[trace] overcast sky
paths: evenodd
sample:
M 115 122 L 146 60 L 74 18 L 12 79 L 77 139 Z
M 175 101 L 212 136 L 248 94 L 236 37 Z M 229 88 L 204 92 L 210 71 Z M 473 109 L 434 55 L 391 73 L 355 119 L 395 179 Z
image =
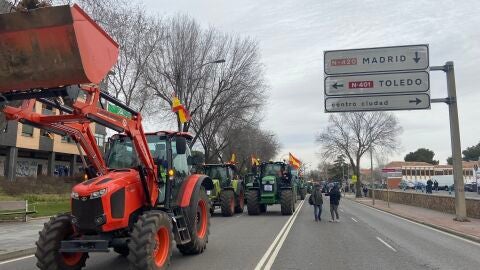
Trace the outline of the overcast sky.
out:
M 480 0 L 449 1 L 391 0 L 334 1 L 318 0 L 245 0 L 238 1 L 216 0 L 144 0 L 145 5 L 154 13 L 168 16 L 180 13 L 188 13 L 205 27 L 212 26 L 222 31 L 252 37 L 259 42 L 267 79 L 270 89 L 264 124 L 265 128 L 274 131 L 278 136 L 282 145 L 281 156 L 291 151 L 315 168 L 319 161 L 317 154 L 320 148 L 314 143 L 315 135 L 327 125 L 328 116 L 323 109 L 323 51 L 328 50 L 415 44 L 430 44 L 430 65 L 441 65 L 448 61 L 454 61 L 455 65 L 462 149 L 480 142 L 480 91 L 475 82 L 480 80 Z M 404 131 L 401 137 L 401 151 L 390 156 L 388 160 L 402 160 L 405 154 L 420 147 L 432 149 L 442 164 L 451 153 L 448 116 L 448 107 L 444 104 L 432 104 L 432 110 L 395 112 Z M 446 85 L 444 72 L 434 71 L 431 75 L 431 98 L 446 98 Z

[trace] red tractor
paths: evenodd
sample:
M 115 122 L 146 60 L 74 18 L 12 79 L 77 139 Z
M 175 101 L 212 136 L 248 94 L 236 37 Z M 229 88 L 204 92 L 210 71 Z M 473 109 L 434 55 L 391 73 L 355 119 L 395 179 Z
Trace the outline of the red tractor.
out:
M 141 114 L 96 87 L 114 64 L 118 55 L 118 45 L 90 18 L 77 5 L 42 8 L 23 13 L 0 14 L 0 97 L 3 111 L 7 119 L 14 120 L 63 136 L 72 138 L 83 152 L 82 156 L 87 180 L 73 187 L 71 194 L 71 213 L 58 215 L 46 223 L 36 244 L 37 267 L 44 270 L 64 269 L 73 270 L 83 268 L 89 252 L 107 252 L 111 249 L 129 258 L 130 269 L 166 269 L 169 265 L 173 242 L 183 254 L 197 254 L 203 252 L 208 241 L 210 204 L 205 190 L 213 190 L 213 182 L 208 176 L 190 173 L 192 159 L 187 143 L 191 138 L 189 134 L 173 132 L 144 133 Z M 102 125 L 119 132 L 109 140 L 105 154 L 98 148 L 90 123 Z M 33 110 L 37 101 L 57 109 L 61 113 L 54 115 L 44 115 Z M 104 107 L 106 102 L 128 113 L 120 115 L 112 113 Z M 21 106 L 14 106 L 12 101 L 21 101 Z M 90 82 L 90 86 L 78 86 Z

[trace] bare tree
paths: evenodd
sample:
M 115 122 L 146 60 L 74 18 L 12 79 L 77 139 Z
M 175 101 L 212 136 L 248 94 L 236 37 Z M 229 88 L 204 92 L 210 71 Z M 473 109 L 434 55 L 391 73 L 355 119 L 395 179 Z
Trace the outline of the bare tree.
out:
M 131 3 L 123 0 L 119 1 L 108 0 L 104 1 L 88 0 L 78 0 L 77 2 L 112 36 L 119 45 L 120 51 L 118 60 L 112 71 L 107 77 L 107 83 L 104 85 L 111 94 L 125 102 L 125 104 L 143 112 L 151 112 L 158 108 L 154 105 L 153 92 L 145 85 L 144 76 L 148 62 L 154 54 L 158 44 L 163 37 L 163 30 L 161 22 L 146 14 L 144 7 L 135 2 Z
M 149 67 L 147 75 L 147 83 L 166 104 L 171 105 L 172 96 L 176 95 L 190 112 L 192 120 L 182 125 L 177 118 L 178 129 L 184 131 L 194 130 L 195 135 L 192 145 L 203 135 L 202 142 L 209 142 L 210 146 L 214 144 L 213 139 L 220 130 L 219 124 L 231 122 L 230 118 L 245 119 L 255 111 L 259 111 L 264 98 L 263 68 L 259 61 L 259 57 L 257 44 L 249 39 L 243 39 L 219 33 L 213 29 L 204 30 L 192 19 L 186 16 L 177 16 L 167 22 L 165 38 L 160 45 Z M 217 152 L 221 147 L 215 146 Z
M 333 114 L 329 118 L 329 126 L 317 136 L 316 141 L 321 145 L 322 153 L 325 158 L 333 158 L 340 154 L 346 155 L 355 174 L 359 179 L 356 184 L 356 196 L 361 197 L 360 161 L 363 155 L 370 150 L 386 153 L 394 151 L 399 147 L 398 138 L 402 130 L 397 119 L 393 114 L 384 112 L 356 112 L 350 113 Z
M 232 154 L 235 154 L 239 170 L 245 172 L 249 169 L 251 162 L 251 157 L 253 156 L 260 159 L 260 160 L 267 161 L 275 157 L 279 151 L 280 145 L 276 136 L 272 132 L 260 129 L 256 123 L 251 125 L 243 125 L 231 130 L 228 136 L 229 144 L 222 150 L 222 155 L 225 159 L 230 158 Z

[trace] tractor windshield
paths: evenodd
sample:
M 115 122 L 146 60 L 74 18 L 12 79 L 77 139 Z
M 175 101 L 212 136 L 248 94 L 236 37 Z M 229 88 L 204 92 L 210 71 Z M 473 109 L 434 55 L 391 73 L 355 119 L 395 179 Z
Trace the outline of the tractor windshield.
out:
M 139 165 L 139 160 L 132 142 L 129 137 L 119 137 L 114 139 L 110 142 L 110 146 L 108 151 L 106 154 L 106 162 L 108 167 L 114 169 L 127 168 L 131 168 L 135 167 Z
M 217 179 L 221 181 L 222 182 L 228 180 L 227 169 L 226 167 L 217 166 L 219 167 L 211 166 L 210 166 L 205 169 L 205 171 L 206 175 L 210 176 L 213 179 Z
M 264 164 L 261 169 L 261 172 L 262 176 L 281 176 L 282 174 L 282 168 L 281 164 L 277 164 L 269 163 L 268 164 Z

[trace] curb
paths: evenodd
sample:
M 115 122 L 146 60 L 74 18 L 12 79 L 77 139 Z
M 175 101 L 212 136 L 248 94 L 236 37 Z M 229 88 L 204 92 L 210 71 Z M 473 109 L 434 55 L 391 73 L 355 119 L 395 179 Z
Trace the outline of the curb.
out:
M 413 222 L 433 228 L 438 230 L 452 234 L 456 236 L 464 238 L 477 243 L 480 243 L 480 238 L 469 234 L 464 233 L 445 227 L 426 222 L 410 217 L 406 216 L 390 211 L 379 208 L 360 202 L 357 201 L 353 199 L 347 198 L 349 200 L 362 205 L 387 213 L 391 214 L 395 216 L 403 218 Z
M 36 251 L 36 247 L 31 247 L 33 248 L 30 248 L 19 250 L 14 251 L 0 254 L 0 262 L 2 261 L 6 261 L 6 260 L 18 258 L 26 256 L 33 255 Z

